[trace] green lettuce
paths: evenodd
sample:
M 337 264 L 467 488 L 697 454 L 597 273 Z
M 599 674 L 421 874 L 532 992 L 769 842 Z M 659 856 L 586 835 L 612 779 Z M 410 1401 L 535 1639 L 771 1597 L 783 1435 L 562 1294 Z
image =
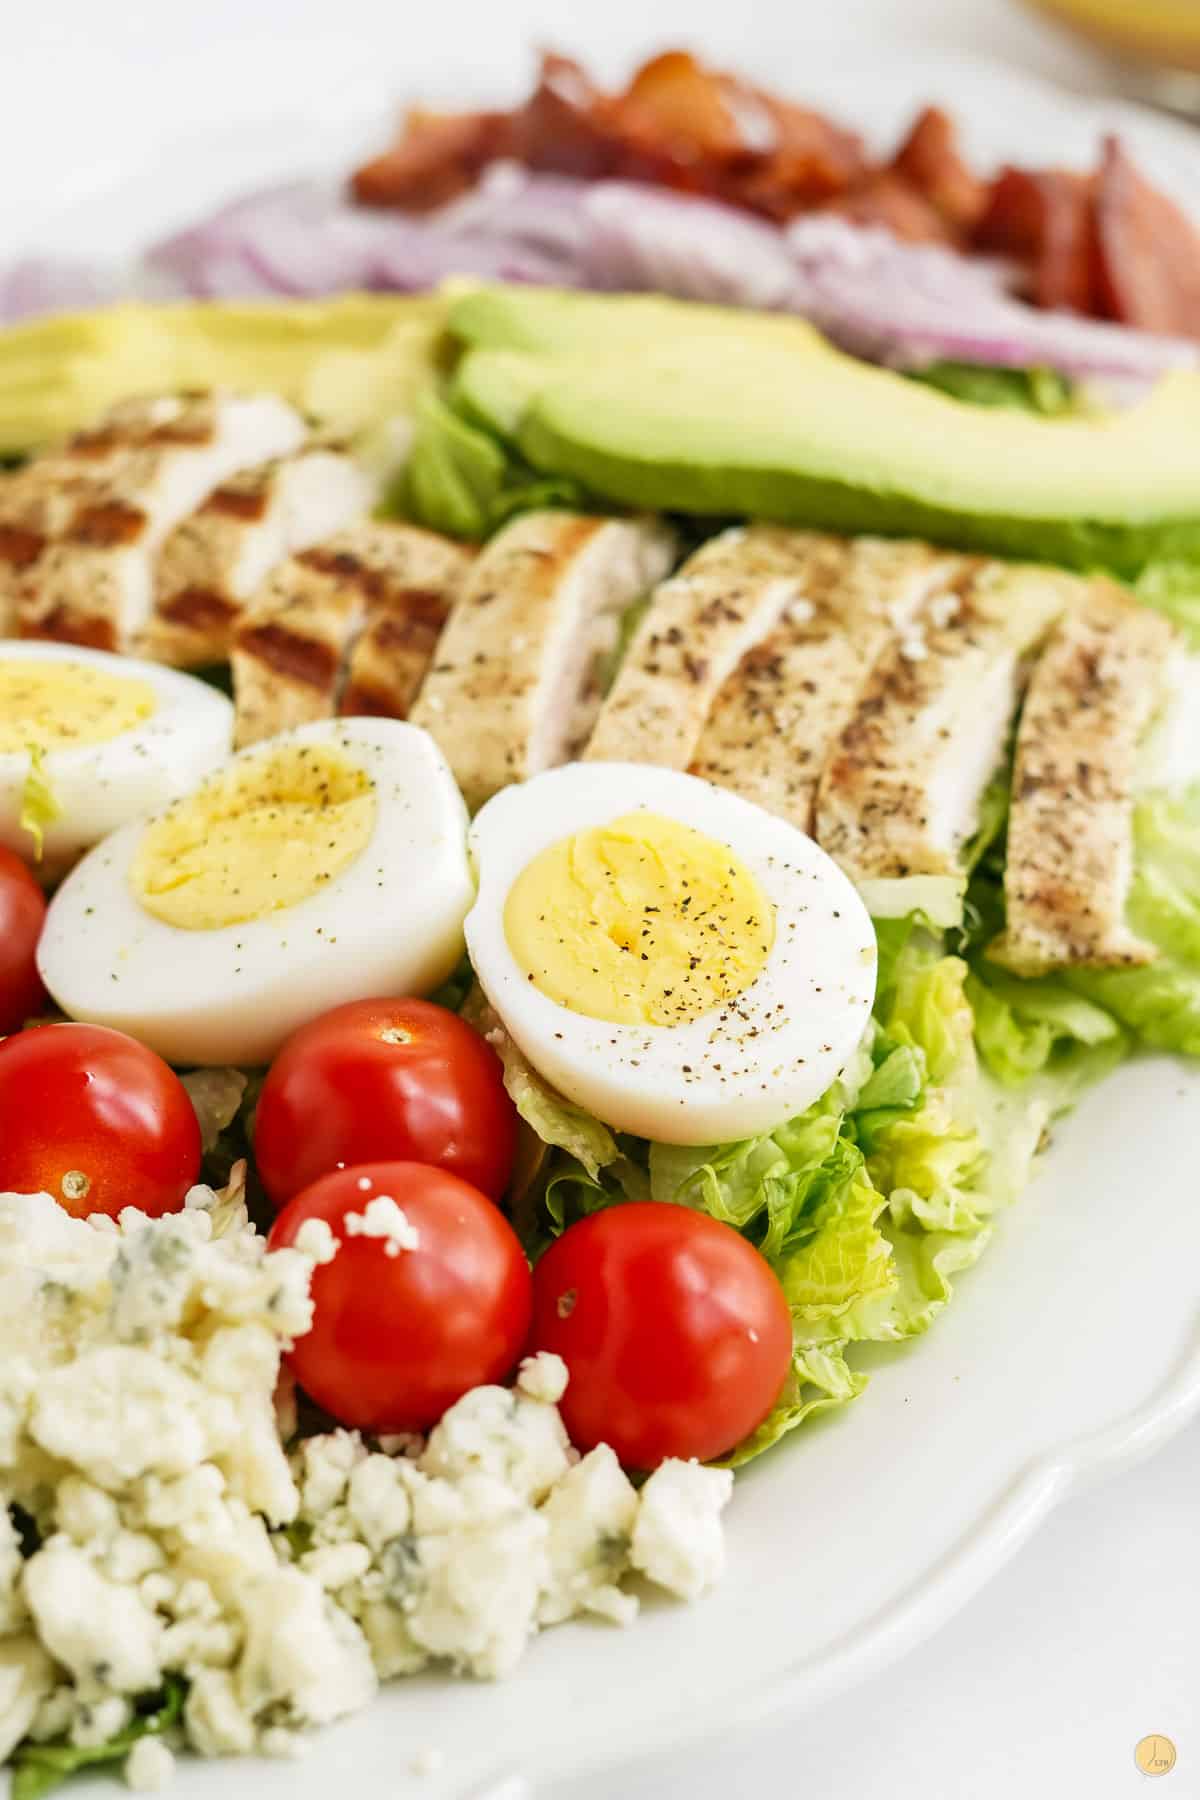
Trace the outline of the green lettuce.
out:
M 81 1747 L 62 1740 L 45 1743 L 25 1742 L 13 1753 L 10 1800 L 40 1800 L 73 1775 L 85 1769 L 123 1763 L 138 1740 L 171 1732 L 181 1719 L 187 1688 L 182 1676 L 170 1674 L 159 1692 L 137 1699 L 132 1722 L 102 1745 Z
M 1133 585 L 1140 597 L 1150 605 L 1167 614 L 1182 630 L 1192 648 L 1200 648 L 1200 570 L 1194 562 L 1156 562 L 1146 567 Z
M 43 749 L 31 744 L 28 749 L 29 767 L 22 789 L 19 824 L 33 839 L 35 860 L 40 862 L 43 857 L 45 828 L 61 816 L 61 806 L 45 774 Z
M 1049 368 L 1018 369 L 986 366 L 943 360 L 911 373 L 911 378 L 969 404 L 1018 410 L 1051 417 L 1061 416 L 1082 410 L 1079 397 L 1068 378 Z
M 1071 971 L 1066 978 L 1071 991 L 1107 1011 L 1147 1046 L 1200 1057 L 1200 782 L 1176 792 L 1150 795 L 1135 809 L 1134 870 L 1127 910 L 1129 927 L 1158 950 L 1154 961 L 1142 967 L 1103 971 Z
M 546 508 L 579 506 L 584 498 L 577 484 L 567 479 L 540 475 L 525 466 L 491 434 L 454 411 L 436 389 L 428 389 L 416 402 L 414 435 L 397 500 L 400 510 L 431 528 L 474 541 L 486 537 L 519 512 Z

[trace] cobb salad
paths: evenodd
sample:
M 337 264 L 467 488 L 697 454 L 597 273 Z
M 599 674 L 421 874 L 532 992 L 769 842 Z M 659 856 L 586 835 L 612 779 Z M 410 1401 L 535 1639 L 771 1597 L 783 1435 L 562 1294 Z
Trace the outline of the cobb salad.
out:
M 864 1392 L 868 1358 L 933 1326 L 1077 1097 L 1143 1048 L 1200 1056 L 1199 378 L 1191 345 L 1089 322 L 1088 349 L 1151 390 L 1080 400 L 1073 367 L 1020 365 L 999 409 L 982 361 L 920 381 L 847 355 L 798 318 L 651 296 L 461 282 L 428 297 L 360 296 L 256 308 L 134 305 L 14 331 L 0 506 L 0 1105 L 0 1745 L 16 1800 L 35 1800 L 77 1769 L 109 1764 L 137 1789 L 163 1786 L 178 1752 L 290 1756 L 393 1679 L 430 1667 L 490 1680 L 511 1673 L 537 1631 L 581 1615 L 629 1625 L 647 1587 L 690 1602 L 719 1579 L 735 1470 Z M 955 262 L 983 317 L 996 272 Z M 821 324 L 851 317 L 844 285 Z M 871 258 L 915 254 L 872 238 Z

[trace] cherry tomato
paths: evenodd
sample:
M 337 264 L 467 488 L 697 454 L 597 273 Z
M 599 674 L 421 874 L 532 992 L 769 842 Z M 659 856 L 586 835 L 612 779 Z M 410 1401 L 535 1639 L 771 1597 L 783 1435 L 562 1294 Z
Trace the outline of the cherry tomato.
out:
M 454 1013 L 418 998 L 348 1002 L 302 1027 L 283 1045 L 267 1076 L 256 1113 L 253 1153 L 263 1185 L 276 1208 L 325 1173 L 347 1165 L 380 1160 L 416 1161 L 446 1169 L 496 1200 L 507 1185 L 515 1152 L 517 1116 L 505 1090 L 498 1058 L 483 1038 Z
M 156 1054 L 120 1031 L 88 1024 L 64 1023 L 32 1028 L 0 1042 L 0 1191 L 47 1192 L 77 1218 L 100 1212 L 114 1216 L 130 1204 L 155 1217 L 181 1208 L 188 1189 L 197 1181 L 201 1157 L 201 1132 L 191 1101 L 177 1076 Z
M 292 1244 L 307 1219 L 324 1219 L 340 1245 L 331 1261 L 315 1266 L 312 1284 L 314 1319 L 311 1331 L 297 1340 L 288 1358 L 293 1374 L 309 1395 L 344 1425 L 374 1432 L 425 1431 L 469 1388 L 503 1379 L 512 1369 L 523 1347 L 531 1315 L 531 1276 L 523 1250 L 510 1225 L 489 1198 L 452 1174 L 412 1162 L 385 1162 L 347 1168 L 326 1175 L 291 1200 L 278 1215 L 269 1238 L 272 1249 Z M 389 1249 L 386 1238 L 352 1233 L 346 1223 L 348 1213 L 363 1217 L 372 1199 L 390 1196 L 417 1234 L 415 1247 Z
M 46 902 L 41 889 L 25 864 L 10 850 L 0 847 L 0 1036 L 15 1031 L 38 1010 L 45 992 L 36 967 L 36 950 L 46 912 Z
M 582 1451 L 606 1440 L 628 1468 L 651 1470 L 667 1457 L 711 1459 L 730 1450 L 765 1418 L 779 1395 L 791 1361 L 792 1331 L 789 1309 L 779 1282 L 763 1257 L 730 1227 L 700 1213 L 660 1202 L 621 1204 L 578 1221 L 547 1251 L 534 1270 L 534 1309 L 530 1346 L 559 1354 L 569 1367 L 569 1383 L 561 1406 L 568 1433 Z

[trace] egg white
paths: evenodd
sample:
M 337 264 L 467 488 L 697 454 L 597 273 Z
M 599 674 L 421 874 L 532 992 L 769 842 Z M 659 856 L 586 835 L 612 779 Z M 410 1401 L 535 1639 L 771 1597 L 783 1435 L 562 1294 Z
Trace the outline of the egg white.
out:
M 42 770 L 60 813 L 44 827 L 41 872 L 53 876 L 81 852 L 139 814 L 159 808 L 186 792 L 230 756 L 235 715 L 230 700 L 203 681 L 162 665 L 77 646 L 45 642 L 0 640 L 0 661 L 82 664 L 115 676 L 146 682 L 158 702 L 151 717 L 107 741 L 52 750 L 43 759 Z M 31 757 L 23 751 L 0 753 L 0 844 L 31 860 L 33 841 L 19 822 Z
M 811 838 L 750 802 L 690 775 L 644 765 L 592 763 L 566 765 L 504 790 L 482 807 L 471 828 L 470 845 L 480 888 L 465 925 L 468 949 L 479 983 L 514 1041 L 541 1075 L 570 1099 L 616 1129 L 666 1143 L 717 1144 L 768 1132 L 810 1106 L 836 1079 L 863 1038 L 875 992 L 877 949 L 872 923 L 852 883 Z M 643 809 L 685 824 L 728 846 L 755 877 L 776 911 L 775 941 L 760 974 L 736 999 L 680 1026 L 624 1025 L 581 1016 L 544 995 L 516 963 L 504 931 L 504 910 L 509 891 L 522 869 L 545 848 L 566 836 Z
M 428 993 L 448 977 L 463 953 L 463 920 L 475 893 L 466 849 L 467 811 L 441 751 L 424 730 L 396 720 L 357 718 L 311 724 L 243 752 L 235 761 L 251 759 L 282 743 L 319 743 L 341 749 L 373 782 L 376 807 L 372 834 L 358 856 L 314 895 L 258 919 L 206 931 L 166 924 L 141 906 L 130 884 L 130 871 L 148 820 L 132 822 L 87 854 L 52 899 L 39 950 L 39 969 L 50 993 L 69 1016 L 124 1029 L 178 1065 L 260 1064 L 267 1062 L 291 1031 L 329 1007 L 357 998 Z

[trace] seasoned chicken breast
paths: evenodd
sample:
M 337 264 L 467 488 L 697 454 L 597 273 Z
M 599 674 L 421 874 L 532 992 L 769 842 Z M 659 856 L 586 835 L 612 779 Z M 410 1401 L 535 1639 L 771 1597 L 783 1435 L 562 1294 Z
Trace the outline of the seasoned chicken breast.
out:
M 370 510 L 377 496 L 377 484 L 343 449 L 314 442 L 290 454 L 240 472 L 221 482 L 167 538 L 157 563 L 153 612 L 138 646 L 139 653 L 179 667 L 196 667 L 226 659 L 240 612 L 280 561 L 321 541 Z
M 703 726 L 716 695 L 747 651 L 771 630 L 793 602 L 806 609 L 793 534 L 768 526 L 735 527 L 704 543 L 674 576 L 657 587 L 601 709 L 583 757 L 588 760 L 638 761 L 684 769 L 692 759 Z
M 794 580 L 795 594 L 769 632 L 743 656 L 718 691 L 695 747 L 689 771 L 730 789 L 810 832 L 818 777 L 833 740 L 847 720 L 865 675 L 889 638 L 906 625 L 924 598 L 963 571 L 963 561 L 919 544 L 866 538 L 851 540 L 760 525 L 745 534 L 763 574 L 775 561 L 780 577 Z
M 101 424 L 53 446 L 12 473 L 0 474 L 0 633 L 15 633 L 22 577 L 38 561 L 49 540 L 67 528 L 75 514 L 94 500 L 110 473 L 137 452 L 153 445 L 160 433 L 177 422 L 184 403 L 173 397 L 158 396 L 124 402 L 110 413 Z
M 404 717 L 436 644 L 440 630 L 473 559 L 471 550 L 451 540 L 406 524 L 366 520 L 279 564 L 260 589 L 236 631 L 231 655 L 236 711 L 236 742 L 242 746 L 302 723 L 343 713 L 366 711 Z
M 519 516 L 492 539 L 478 558 L 452 614 L 434 662 L 410 716 L 432 733 L 443 749 L 470 806 L 477 807 L 500 788 L 569 759 L 579 732 L 579 707 L 587 707 L 598 654 L 615 647 L 622 612 L 666 573 L 675 551 L 672 533 L 655 520 L 607 519 L 554 511 Z
M 42 537 L 36 555 L 27 555 L 14 583 L 19 633 L 126 651 L 144 630 L 153 603 L 155 558 L 166 536 L 218 484 L 239 469 L 294 449 L 305 435 L 301 416 L 277 395 L 214 393 L 201 396 L 169 396 L 118 411 L 82 442 L 90 443 L 94 466 L 66 491 L 61 484 L 62 453 L 25 471 L 26 527 Z M 79 439 L 67 463 L 80 463 Z
M 1166 618 L 1140 604 L 1113 583 L 1097 579 L 1058 624 L 1032 674 L 1018 730 L 1005 872 L 1006 930 L 988 949 L 988 956 L 1018 974 L 1031 977 L 1068 965 L 1119 966 L 1149 962 L 1157 952 L 1130 931 L 1124 919 L 1133 864 L 1133 810 L 1141 742 L 1162 700 L 1178 636 Z
M 883 881 L 915 875 L 961 876 L 963 851 L 977 827 L 981 796 L 1002 760 L 1030 658 L 1065 607 L 1085 590 L 1079 579 L 1040 567 L 988 563 L 964 566 L 958 579 L 923 602 L 906 628 L 886 646 L 869 673 L 820 775 L 816 805 L 816 837 L 856 881 Z

